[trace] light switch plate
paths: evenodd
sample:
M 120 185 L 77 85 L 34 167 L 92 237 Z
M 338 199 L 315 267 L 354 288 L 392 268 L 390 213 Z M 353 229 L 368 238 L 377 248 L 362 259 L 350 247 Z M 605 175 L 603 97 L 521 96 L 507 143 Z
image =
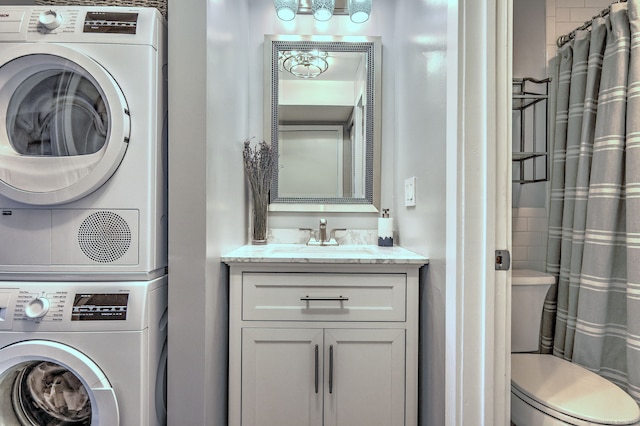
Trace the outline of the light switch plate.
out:
M 405 190 L 405 206 L 416 206 L 416 177 L 411 177 L 404 180 L 406 181 L 404 186 Z

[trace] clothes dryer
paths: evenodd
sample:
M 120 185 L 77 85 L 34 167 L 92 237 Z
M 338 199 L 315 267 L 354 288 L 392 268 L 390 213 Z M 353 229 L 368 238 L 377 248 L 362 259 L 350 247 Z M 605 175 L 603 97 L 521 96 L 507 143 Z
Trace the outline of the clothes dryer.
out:
M 0 233 L 3 243 L 0 247 L 0 278 L 15 280 L 87 280 L 98 275 L 111 280 L 151 279 L 165 274 L 167 262 L 166 85 L 165 21 L 155 8 L 68 6 L 1 6 L 0 11 Z
M 135 282 L 0 282 L 0 424 L 11 426 L 55 425 L 62 424 L 105 426 L 123 425 L 156 426 L 166 424 L 166 392 L 167 280 L 163 277 L 151 281 Z

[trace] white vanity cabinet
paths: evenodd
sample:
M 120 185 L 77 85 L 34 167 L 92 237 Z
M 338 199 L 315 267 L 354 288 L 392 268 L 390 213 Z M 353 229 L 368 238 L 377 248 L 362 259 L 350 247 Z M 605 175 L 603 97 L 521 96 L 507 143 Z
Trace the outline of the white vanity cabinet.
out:
M 417 425 L 418 295 L 418 270 L 427 260 L 400 248 L 395 249 L 396 257 L 382 262 L 379 255 L 372 259 L 327 258 L 330 249 L 320 258 L 269 258 L 255 248 L 247 248 L 254 256 L 244 257 L 237 250 L 222 258 L 230 265 L 229 392 L 229 425 L 256 426 L 315 425 L 358 426 L 386 426 Z
M 243 425 L 405 425 L 405 330 L 312 329 L 244 328 L 242 334 L 241 420 Z

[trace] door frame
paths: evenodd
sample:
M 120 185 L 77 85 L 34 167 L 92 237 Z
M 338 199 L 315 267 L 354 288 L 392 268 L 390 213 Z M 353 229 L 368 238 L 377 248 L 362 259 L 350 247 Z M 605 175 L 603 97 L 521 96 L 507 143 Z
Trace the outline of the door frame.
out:
M 447 164 L 447 210 L 455 213 L 455 218 L 447 224 L 447 267 L 446 360 L 445 384 L 446 388 L 445 418 L 448 425 L 480 424 L 491 425 L 508 425 L 510 417 L 510 314 L 511 307 L 510 271 L 495 271 L 494 250 L 499 249 L 511 250 L 511 144 L 512 0 L 460 0 L 449 4 L 448 50 L 450 75 L 457 76 L 448 83 Z

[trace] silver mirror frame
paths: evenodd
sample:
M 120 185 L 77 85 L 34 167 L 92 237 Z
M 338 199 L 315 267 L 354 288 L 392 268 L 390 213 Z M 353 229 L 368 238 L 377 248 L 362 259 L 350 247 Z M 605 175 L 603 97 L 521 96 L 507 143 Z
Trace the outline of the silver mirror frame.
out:
M 344 36 L 265 35 L 264 46 L 264 131 L 266 141 L 272 144 L 277 152 L 279 132 L 278 107 L 279 103 L 278 52 L 288 50 L 310 50 L 315 49 L 327 51 L 352 52 L 366 52 L 369 65 L 367 72 L 366 145 L 365 197 L 361 198 L 346 197 L 338 198 L 318 198 L 278 197 L 278 173 L 275 173 L 271 186 L 269 210 L 287 212 L 378 212 L 380 207 L 381 145 L 381 127 L 382 107 L 381 98 L 382 50 L 380 37 Z

